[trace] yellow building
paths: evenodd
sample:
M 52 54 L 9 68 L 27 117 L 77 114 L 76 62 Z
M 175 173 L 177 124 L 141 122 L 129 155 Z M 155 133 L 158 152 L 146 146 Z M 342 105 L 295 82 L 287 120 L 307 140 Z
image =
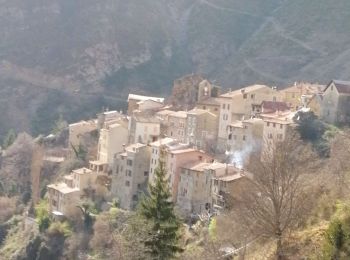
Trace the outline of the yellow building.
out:
M 282 101 L 286 102 L 291 108 L 293 112 L 304 106 L 302 98 L 303 95 L 307 95 L 307 96 L 319 94 L 323 92 L 325 86 L 316 84 L 304 83 L 296 83 L 292 86 L 284 89 L 280 91 L 280 92 L 282 96 Z

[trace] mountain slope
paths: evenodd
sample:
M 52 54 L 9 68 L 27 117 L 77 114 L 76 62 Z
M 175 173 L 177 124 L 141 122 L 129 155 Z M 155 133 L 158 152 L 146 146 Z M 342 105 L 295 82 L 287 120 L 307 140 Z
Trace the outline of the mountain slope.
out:
M 89 116 L 103 106 L 122 109 L 126 95 L 130 90 L 141 93 L 169 93 L 173 80 L 187 73 L 200 73 L 224 87 L 237 88 L 246 84 L 261 83 L 282 86 L 295 81 L 315 81 L 324 83 L 333 78 L 349 79 L 350 51 L 348 47 L 350 42 L 350 2 L 346 0 L 263 0 L 143 0 L 106 0 L 102 1 L 86 0 L 53 0 L 49 1 L 35 0 L 0 0 L 0 31 L 2 38 L 0 45 L 0 107 L 2 111 L 0 118 L 0 138 L 10 127 L 35 133 L 48 132 L 53 122 L 61 114 L 69 121 Z M 50 111 L 50 115 L 45 115 L 45 111 Z

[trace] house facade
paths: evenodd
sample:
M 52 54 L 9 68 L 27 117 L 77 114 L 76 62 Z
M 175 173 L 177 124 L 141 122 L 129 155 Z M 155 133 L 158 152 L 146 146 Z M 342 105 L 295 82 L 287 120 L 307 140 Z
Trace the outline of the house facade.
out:
M 144 144 L 137 143 L 126 147 L 124 152 L 120 153 L 115 156 L 112 177 L 112 194 L 118 199 L 120 208 L 129 210 L 133 209 L 137 204 L 143 193 L 147 191 L 151 153 L 151 148 Z
M 208 111 L 199 109 L 193 109 L 187 113 L 187 117 L 186 142 L 200 149 L 206 150 L 210 150 L 213 148 L 210 146 L 215 146 L 217 138 L 218 118 L 216 115 Z
M 187 216 L 194 214 L 200 214 L 210 209 L 211 201 L 211 176 L 209 172 L 204 171 L 207 166 L 210 166 L 211 163 L 202 162 L 202 163 L 189 164 L 189 165 L 181 167 L 181 171 L 178 190 L 177 205 L 182 215 Z
M 125 145 L 128 141 L 128 121 L 125 119 L 110 121 L 105 122 L 103 127 L 100 131 L 98 146 L 97 157 L 96 164 L 103 164 L 108 168 L 112 168 L 113 162 L 113 156 L 117 153 L 122 152 Z
M 350 82 L 346 81 L 332 80 L 327 86 L 324 92 L 322 101 L 321 106 L 321 118 L 325 121 L 332 124 L 345 124 L 350 123 Z
M 65 176 L 63 182 L 56 184 L 51 184 L 47 186 L 49 203 L 49 211 L 55 215 L 65 215 L 69 214 L 70 209 L 72 205 L 75 206 L 79 203 L 85 189 L 95 184 L 97 178 L 97 174 L 89 169 L 85 168 L 81 168 L 72 171 L 70 175 Z
M 153 97 L 145 96 L 141 95 L 129 94 L 128 99 L 128 110 L 127 115 L 131 116 L 135 110 L 144 110 L 163 107 L 164 103 L 164 98 L 158 97 Z
M 254 85 L 248 87 L 226 93 L 227 94 L 220 95 L 219 99 L 220 105 L 220 115 L 218 133 L 218 146 L 219 150 L 224 150 L 227 148 L 225 147 L 228 134 L 227 129 L 230 124 L 238 120 L 248 119 L 254 116 L 253 111 L 254 106 L 259 105 L 264 101 L 280 101 L 281 98 L 280 95 L 275 88 L 273 88 L 263 85 Z
M 161 120 L 155 116 L 141 113 L 134 112 L 132 116 L 130 117 L 129 126 L 129 142 L 130 144 L 135 143 L 140 143 L 147 144 L 155 141 L 158 140 L 159 136 L 161 132 Z

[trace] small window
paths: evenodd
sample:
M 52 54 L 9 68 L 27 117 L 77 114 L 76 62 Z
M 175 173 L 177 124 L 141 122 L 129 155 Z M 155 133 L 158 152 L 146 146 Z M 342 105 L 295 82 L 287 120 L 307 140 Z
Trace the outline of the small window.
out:
M 138 196 L 137 195 L 133 195 L 132 199 L 133 201 L 137 201 L 138 200 Z
M 230 110 L 230 104 L 227 104 L 227 110 Z
M 273 123 L 273 127 L 275 128 L 276 127 L 276 123 Z
M 243 99 L 247 99 L 247 94 L 243 94 Z
M 125 186 L 129 187 L 130 185 L 130 183 L 131 182 L 127 181 L 125 182 Z
M 149 176 L 149 172 L 147 171 L 145 171 L 144 174 L 145 177 Z
M 253 94 L 251 94 L 251 99 L 254 99 L 255 97 L 255 95 Z
M 140 189 L 141 189 L 141 184 L 137 184 L 137 188 Z
M 132 166 L 133 162 L 132 160 L 128 159 L 127 161 L 127 165 L 130 166 Z
M 243 135 L 243 141 L 246 141 L 246 137 L 247 136 Z
M 270 122 L 267 122 L 267 126 L 269 127 L 270 126 Z

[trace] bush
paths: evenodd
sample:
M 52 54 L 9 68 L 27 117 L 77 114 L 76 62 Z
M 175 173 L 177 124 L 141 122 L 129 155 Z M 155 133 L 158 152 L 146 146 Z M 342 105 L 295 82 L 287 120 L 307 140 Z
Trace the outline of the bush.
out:
M 64 221 L 66 222 L 53 222 L 49 227 L 48 231 L 48 235 L 53 236 L 59 236 L 68 237 L 72 235 L 72 231 L 70 226 L 68 222 Z
M 49 214 L 48 205 L 48 204 L 47 200 L 41 200 L 37 206 L 35 208 L 35 213 L 39 228 L 39 232 L 43 232 L 49 228 L 51 221 Z

